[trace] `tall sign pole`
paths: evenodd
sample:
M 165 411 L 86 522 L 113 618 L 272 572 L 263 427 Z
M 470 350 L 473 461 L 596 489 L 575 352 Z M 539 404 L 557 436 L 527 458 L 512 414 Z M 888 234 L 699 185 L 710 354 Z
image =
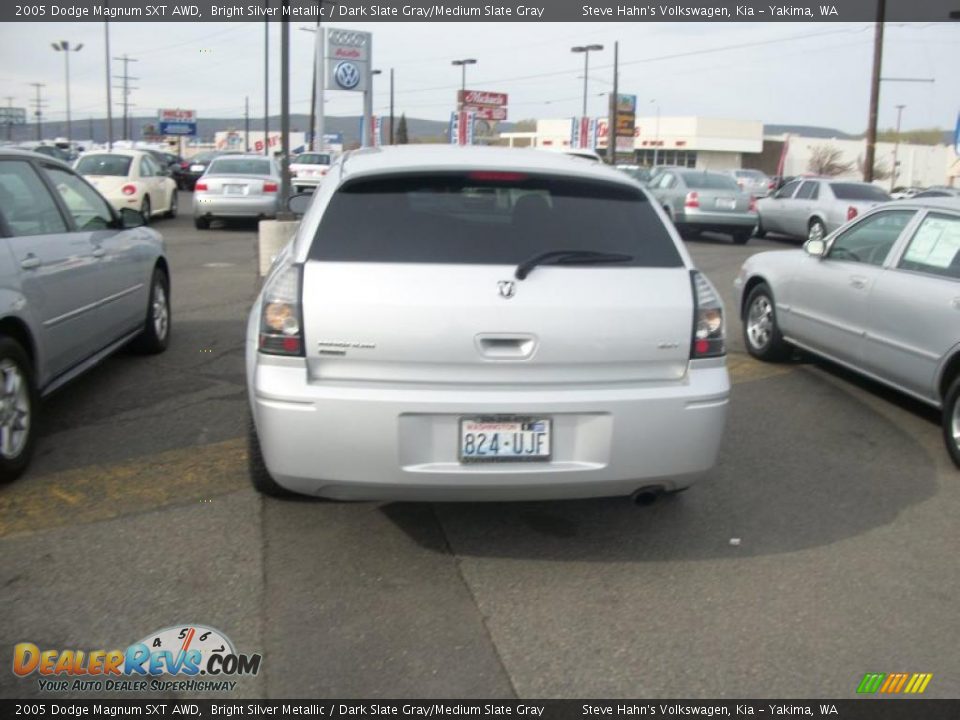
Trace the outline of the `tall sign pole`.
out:
M 613 84 L 612 92 L 610 98 L 610 104 L 607 137 L 608 135 L 608 163 L 613 166 L 616 161 L 617 127 L 617 118 L 618 78 L 618 40 L 614 45 Z
M 288 212 L 286 207 L 290 194 L 289 153 L 289 127 L 290 123 L 289 106 L 289 19 L 283 19 L 281 23 L 281 146 L 282 150 L 281 159 L 281 207 L 278 219 L 287 219 Z M 289 8 L 289 0 L 284 0 L 284 9 Z M 288 14 L 284 12 L 284 17 Z
M 885 0 L 877 0 L 877 17 L 875 27 L 875 37 L 868 124 L 863 174 L 865 182 L 872 182 L 874 178 L 875 150 L 877 129 L 879 99 L 885 13 Z

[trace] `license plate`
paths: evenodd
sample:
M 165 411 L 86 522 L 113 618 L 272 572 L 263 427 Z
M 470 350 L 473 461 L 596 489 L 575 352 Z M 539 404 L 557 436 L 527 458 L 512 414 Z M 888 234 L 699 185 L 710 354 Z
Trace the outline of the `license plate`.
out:
M 241 185 L 229 184 L 224 184 L 224 190 L 225 194 L 233 194 L 237 195 L 244 194 L 245 186 Z
M 552 422 L 549 418 L 504 416 L 461 418 L 459 456 L 462 463 L 549 461 L 552 453 L 551 430 Z
M 732 199 L 717 198 L 715 202 L 715 206 L 719 209 L 733 210 L 736 206 L 736 201 Z

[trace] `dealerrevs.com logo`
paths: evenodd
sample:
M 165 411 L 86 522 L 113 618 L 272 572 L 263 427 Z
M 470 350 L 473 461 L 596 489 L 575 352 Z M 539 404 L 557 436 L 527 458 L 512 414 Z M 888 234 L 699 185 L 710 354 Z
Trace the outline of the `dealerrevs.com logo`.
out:
M 151 634 L 123 650 L 42 649 L 34 643 L 22 642 L 14 646 L 13 673 L 24 679 L 36 674 L 40 691 L 51 692 L 78 691 L 136 691 L 163 692 L 233 691 L 238 683 L 233 677 L 258 675 L 262 655 L 237 653 L 232 642 L 220 631 L 204 625 L 190 624 L 170 627 Z

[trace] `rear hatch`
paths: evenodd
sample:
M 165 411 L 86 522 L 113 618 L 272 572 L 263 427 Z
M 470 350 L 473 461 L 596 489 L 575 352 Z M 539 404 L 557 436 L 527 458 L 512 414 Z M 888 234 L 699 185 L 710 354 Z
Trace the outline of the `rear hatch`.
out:
M 206 185 L 206 189 L 200 191 L 213 195 L 259 196 L 265 193 L 276 193 L 278 189 L 278 179 L 273 176 L 271 162 L 264 158 L 234 157 L 221 157 L 215 159 L 199 182 Z
M 690 274 L 668 232 L 644 194 L 634 186 L 611 182 L 514 173 L 463 172 L 387 176 L 349 181 L 331 199 L 310 250 L 303 274 L 303 317 L 309 370 L 314 380 L 478 384 L 522 384 L 675 381 L 685 376 L 689 357 L 693 312 Z M 536 254 L 559 249 L 627 254 L 632 260 L 599 264 L 540 264 L 522 281 L 514 276 L 518 264 Z
M 830 187 L 834 196 L 842 206 L 841 211 L 851 207 L 855 209 L 857 215 L 863 214 L 868 210 L 877 205 L 891 200 L 890 196 L 882 189 L 869 183 L 849 182 L 831 182 Z

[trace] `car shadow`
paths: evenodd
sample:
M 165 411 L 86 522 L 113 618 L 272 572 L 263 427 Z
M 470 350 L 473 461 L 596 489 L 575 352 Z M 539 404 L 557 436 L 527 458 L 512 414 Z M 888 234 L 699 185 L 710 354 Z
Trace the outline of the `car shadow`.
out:
M 934 463 L 925 450 L 907 433 L 857 399 L 837 390 L 828 380 L 813 373 L 795 372 L 775 378 L 736 385 L 729 415 L 726 438 L 715 470 L 682 495 L 663 498 L 650 507 L 638 507 L 624 498 L 548 502 L 445 504 L 392 503 L 381 506 L 381 512 L 417 543 L 429 550 L 444 552 L 424 525 L 432 515 L 442 528 L 454 553 L 461 556 L 593 562 L 653 562 L 753 557 L 782 554 L 833 544 L 887 525 L 907 509 L 932 497 L 937 487 Z

